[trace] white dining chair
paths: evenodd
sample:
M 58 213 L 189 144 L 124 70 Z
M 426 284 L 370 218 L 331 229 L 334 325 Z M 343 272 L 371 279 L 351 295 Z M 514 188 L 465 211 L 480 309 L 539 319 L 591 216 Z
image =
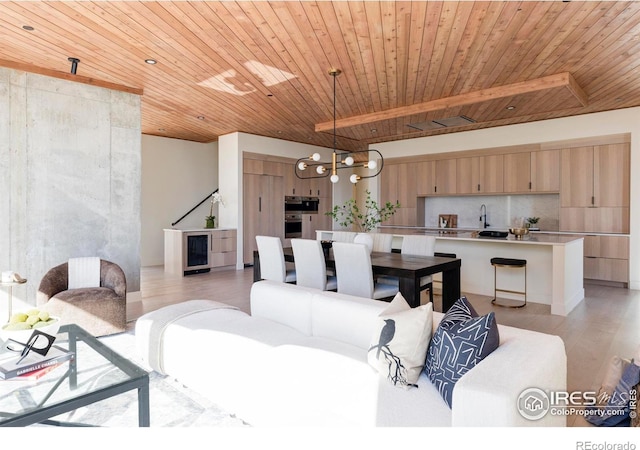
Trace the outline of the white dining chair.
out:
M 393 235 L 386 233 L 370 233 L 373 238 L 373 252 L 384 252 L 389 253 L 392 251 L 392 247 Z
M 287 269 L 284 257 L 284 253 L 281 241 L 279 237 L 267 236 L 256 236 L 260 267 L 260 274 L 262 279 L 290 283 L 296 282 L 296 274 L 295 270 Z
M 337 279 L 337 292 L 355 296 L 373 299 L 384 299 L 393 297 L 398 293 L 399 289 L 398 285 L 391 285 L 383 283 L 374 283 L 371 259 L 369 251 L 366 246 L 362 244 L 335 242 L 333 244 L 333 253 L 335 262 Z
M 354 232 L 346 231 L 333 231 L 332 234 L 331 240 L 334 242 L 342 242 L 353 243 L 355 238 L 358 233 Z
M 302 286 L 314 288 L 322 290 L 337 290 L 337 277 L 327 275 L 325 256 L 320 241 L 316 240 L 292 238 L 291 243 L 294 257 L 296 276 L 296 284 Z
M 405 235 L 402 237 L 401 254 L 407 255 L 426 256 L 434 256 L 435 250 L 436 239 L 434 236 L 420 235 Z M 420 278 L 420 290 L 429 289 L 429 299 L 433 304 L 433 279 L 431 275 Z

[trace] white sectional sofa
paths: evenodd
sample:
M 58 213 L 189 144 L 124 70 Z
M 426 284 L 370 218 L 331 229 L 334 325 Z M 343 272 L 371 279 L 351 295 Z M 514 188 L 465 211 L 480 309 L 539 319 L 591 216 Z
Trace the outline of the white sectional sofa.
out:
M 248 423 L 255 426 L 565 426 L 565 417 L 548 415 L 541 420 L 531 421 L 522 417 L 517 410 L 517 398 L 523 390 L 534 387 L 546 390 L 566 390 L 566 353 L 560 337 L 499 325 L 500 346 L 458 381 L 453 392 L 453 406 L 451 410 L 423 372 L 416 388 L 404 389 L 393 386 L 367 363 L 367 353 L 376 329 L 377 316 L 387 307 L 388 303 L 268 281 L 254 283 L 251 292 L 251 316 L 221 303 L 205 300 L 196 300 L 169 306 L 142 316 L 136 323 L 136 341 L 139 354 L 154 370 L 173 377 Z M 433 328 L 434 332 L 443 314 L 435 312 Z

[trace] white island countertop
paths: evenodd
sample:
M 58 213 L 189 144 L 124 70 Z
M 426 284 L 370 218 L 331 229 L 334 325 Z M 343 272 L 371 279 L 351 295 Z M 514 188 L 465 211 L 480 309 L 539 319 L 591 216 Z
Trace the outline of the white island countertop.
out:
M 506 238 L 500 238 L 484 237 L 478 236 L 478 231 L 447 229 L 437 231 L 428 229 L 402 228 L 380 228 L 378 232 L 392 234 L 400 238 L 403 235 L 429 235 L 434 236 L 438 239 L 464 240 L 480 242 L 528 244 L 543 245 L 562 245 L 583 239 L 582 235 L 560 233 L 538 232 L 531 232 L 520 239 L 516 239 L 514 235 L 509 234 Z
M 519 240 L 510 234 L 505 238 L 478 237 L 479 230 L 433 229 L 397 227 L 380 227 L 377 232 L 393 235 L 392 248 L 396 251 L 401 249 L 403 235 L 427 235 L 436 237 L 435 252 L 455 254 L 461 261 L 461 291 L 467 294 L 478 294 L 492 298 L 494 294 L 494 282 L 497 275 L 501 287 L 517 291 L 523 290 L 524 278 L 522 271 L 505 269 L 496 274 L 490 260 L 495 257 L 527 259 L 526 274 L 527 301 L 550 305 L 550 314 L 566 316 L 584 299 L 583 274 L 583 249 L 584 235 L 563 233 L 533 232 Z M 332 231 L 317 231 L 317 239 L 330 240 Z M 501 293 L 501 297 L 519 299 L 519 296 Z

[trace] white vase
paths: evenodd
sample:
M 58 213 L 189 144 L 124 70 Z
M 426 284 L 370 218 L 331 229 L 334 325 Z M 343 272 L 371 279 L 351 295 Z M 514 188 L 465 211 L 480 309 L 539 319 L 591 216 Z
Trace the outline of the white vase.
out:
M 366 245 L 370 253 L 372 252 L 373 246 L 373 238 L 370 234 L 364 233 L 358 233 L 354 239 L 354 243 L 357 243 Z

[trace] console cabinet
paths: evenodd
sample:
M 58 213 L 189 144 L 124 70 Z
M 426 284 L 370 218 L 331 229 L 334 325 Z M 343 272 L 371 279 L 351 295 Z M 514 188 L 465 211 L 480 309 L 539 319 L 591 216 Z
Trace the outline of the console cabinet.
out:
M 186 275 L 206 271 L 215 268 L 227 266 L 235 266 L 237 258 L 237 231 L 233 229 L 196 229 L 190 230 L 164 229 L 164 270 L 169 273 L 180 275 Z

